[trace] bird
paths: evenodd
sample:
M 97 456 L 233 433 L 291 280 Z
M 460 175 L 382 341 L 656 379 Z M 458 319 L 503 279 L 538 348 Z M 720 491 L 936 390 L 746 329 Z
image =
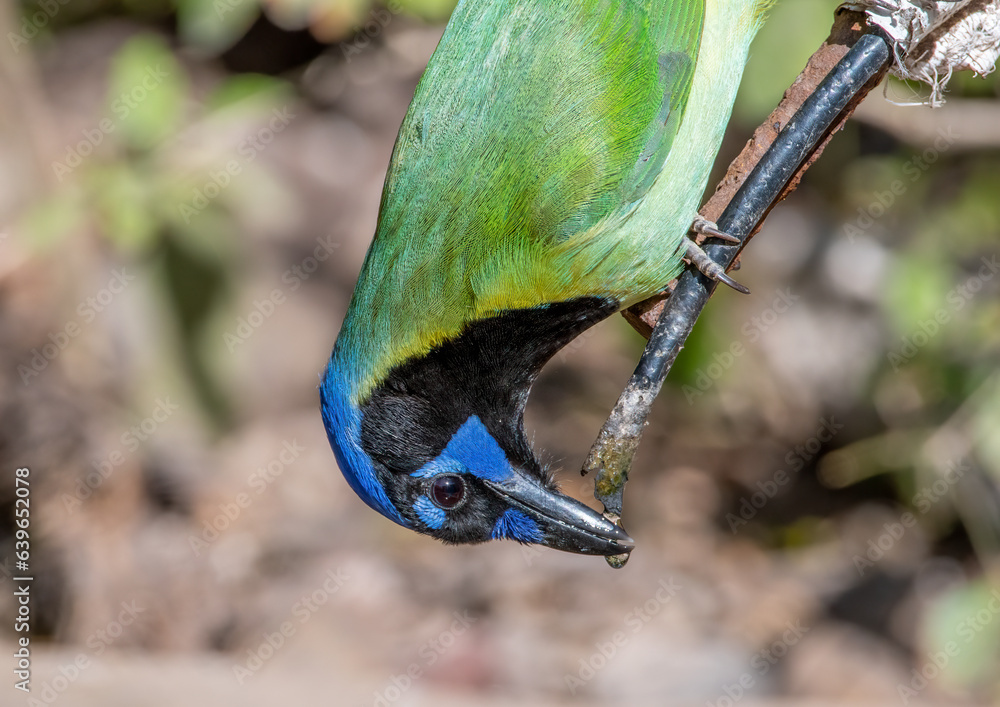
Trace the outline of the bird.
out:
M 626 307 L 661 292 L 684 266 L 683 257 L 708 260 L 688 235 L 691 229 L 726 239 L 714 225 L 695 216 L 728 120 L 753 38 L 762 23 L 771 0 L 460 0 L 419 82 L 399 132 L 386 174 L 375 233 L 319 388 L 321 415 L 339 467 L 350 487 L 367 505 L 399 525 L 454 545 L 504 539 L 596 556 L 629 553 L 635 543 L 622 527 L 559 490 L 551 468 L 539 460 L 524 431 L 523 412 L 532 383 L 545 363 L 581 332 Z M 707 263 L 714 276 L 728 281 L 718 264 Z

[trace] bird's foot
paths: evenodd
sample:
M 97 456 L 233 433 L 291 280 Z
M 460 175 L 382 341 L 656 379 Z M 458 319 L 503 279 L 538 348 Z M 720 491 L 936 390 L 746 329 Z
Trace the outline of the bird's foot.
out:
M 709 257 L 705 252 L 694 240 L 689 238 L 686 242 L 686 256 L 705 276 L 722 283 L 743 294 L 750 294 L 750 290 L 730 277 L 720 265 Z M 741 243 L 740 239 L 719 230 L 716 224 L 699 216 L 694 219 L 691 230 L 699 234 L 734 243 Z
M 703 218 L 697 214 L 692 223 L 691 230 L 700 235 L 717 238 L 724 241 L 732 243 L 741 243 L 740 239 L 724 232 L 719 229 L 716 223 Z

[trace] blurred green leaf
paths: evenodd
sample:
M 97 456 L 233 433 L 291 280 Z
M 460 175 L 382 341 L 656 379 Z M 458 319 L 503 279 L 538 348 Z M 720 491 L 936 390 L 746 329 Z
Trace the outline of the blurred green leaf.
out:
M 177 0 L 177 19 L 179 35 L 187 43 L 212 52 L 222 52 L 243 36 L 260 15 L 260 6 L 257 0 Z
M 456 4 L 456 0 L 396 0 L 399 6 L 407 13 L 428 21 L 443 21 L 448 19 Z
M 936 339 L 920 325 L 935 321 L 935 316 L 942 310 L 948 312 L 946 305 L 949 290 L 952 286 L 953 268 L 949 261 L 919 253 L 904 253 L 897 258 L 890 270 L 887 287 L 888 314 L 897 333 L 906 336 L 922 330 L 929 339 L 928 343 L 933 343 Z
M 102 230 L 106 237 L 119 248 L 132 252 L 148 248 L 155 242 L 159 222 L 149 210 L 148 179 L 124 162 L 119 162 L 92 173 L 89 178 L 93 183 Z
M 127 146 L 142 150 L 148 149 L 178 131 L 183 118 L 187 94 L 187 75 L 163 40 L 151 35 L 140 35 L 128 41 L 113 59 L 109 79 L 109 101 L 112 121 Z
M 954 686 L 970 688 L 996 680 L 996 667 L 1000 662 L 1000 587 L 993 586 L 983 580 L 976 580 L 947 593 L 930 608 L 925 625 L 926 647 L 931 655 L 926 657 L 940 664 L 942 679 Z

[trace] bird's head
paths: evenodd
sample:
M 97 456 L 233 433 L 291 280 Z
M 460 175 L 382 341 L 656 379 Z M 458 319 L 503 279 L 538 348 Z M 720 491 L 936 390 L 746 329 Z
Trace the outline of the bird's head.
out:
M 450 543 L 478 543 L 496 539 L 509 539 L 580 553 L 613 556 L 631 551 L 633 540 L 620 528 L 580 502 L 559 492 L 530 449 L 523 432 L 522 413 L 531 381 L 548 356 L 567 341 L 566 337 L 606 315 L 605 308 L 590 306 L 556 306 L 528 315 L 513 313 L 475 323 L 456 338 L 424 356 L 395 367 L 359 404 L 353 401 L 346 371 L 353 369 L 342 333 L 320 389 L 327 432 L 342 472 L 356 493 L 371 507 L 401 525 Z M 546 332 L 555 338 L 533 339 L 538 327 L 547 323 Z

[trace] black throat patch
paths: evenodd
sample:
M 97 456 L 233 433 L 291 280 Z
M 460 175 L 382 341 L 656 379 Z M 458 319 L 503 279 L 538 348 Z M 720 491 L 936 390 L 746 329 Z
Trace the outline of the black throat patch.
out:
M 468 324 L 459 337 L 440 345 L 424 356 L 395 367 L 362 406 L 361 447 L 376 461 L 395 473 L 411 473 L 439 455 L 457 429 L 472 415 L 476 414 L 513 463 L 535 468 L 537 464 L 523 432 L 522 415 L 531 384 L 545 363 L 581 332 L 619 310 L 616 302 L 594 296 L 510 312 Z

